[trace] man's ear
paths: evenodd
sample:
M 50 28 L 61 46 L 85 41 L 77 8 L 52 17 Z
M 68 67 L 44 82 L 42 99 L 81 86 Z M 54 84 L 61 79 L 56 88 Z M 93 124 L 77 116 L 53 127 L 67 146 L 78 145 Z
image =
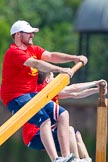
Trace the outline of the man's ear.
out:
M 46 84 L 50 83 L 49 82 L 49 79 L 50 78 L 46 77 L 43 83 Z
M 49 83 L 49 78 L 47 76 L 45 79 L 46 84 L 47 83 Z

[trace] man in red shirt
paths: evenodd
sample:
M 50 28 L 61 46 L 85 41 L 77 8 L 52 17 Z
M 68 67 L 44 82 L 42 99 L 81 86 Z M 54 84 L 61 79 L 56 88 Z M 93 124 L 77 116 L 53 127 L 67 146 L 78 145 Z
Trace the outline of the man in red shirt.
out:
M 33 44 L 34 33 L 36 33 L 40 30 L 38 28 L 34 28 L 27 22 L 23 20 L 18 20 L 13 24 L 11 28 L 10 33 L 14 41 L 14 43 L 10 45 L 9 49 L 7 50 L 3 61 L 2 76 L 1 93 L 1 97 L 3 102 L 8 108 L 13 115 L 15 113 L 28 102 L 37 94 L 37 84 L 38 70 L 45 72 L 67 73 L 71 78 L 73 74 L 71 68 L 63 68 L 50 63 L 62 63 L 73 62 L 77 63 L 77 62 L 81 61 L 85 64 L 87 63 L 87 59 L 84 55 L 80 56 L 73 55 L 57 52 L 50 52 L 39 46 Z M 70 162 L 74 159 L 71 153 L 70 155 L 69 142 L 69 115 L 67 111 L 63 107 L 59 106 L 58 118 L 56 120 L 53 116 L 54 106 L 54 102 L 52 101 L 46 105 L 35 115 L 29 120 L 29 123 L 36 124 L 40 129 L 40 135 L 42 143 L 46 150 L 52 162 Z M 57 133 L 58 139 L 60 146 L 62 157 L 58 157 L 54 141 L 52 132 L 50 128 L 55 123 L 57 123 Z

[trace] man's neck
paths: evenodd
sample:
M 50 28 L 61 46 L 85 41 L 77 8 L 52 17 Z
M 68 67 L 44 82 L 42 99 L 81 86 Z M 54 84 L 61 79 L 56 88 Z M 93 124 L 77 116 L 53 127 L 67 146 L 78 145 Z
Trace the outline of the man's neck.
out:
M 27 49 L 27 45 L 24 44 L 20 42 L 15 41 L 16 46 L 20 49 L 22 50 L 26 50 Z

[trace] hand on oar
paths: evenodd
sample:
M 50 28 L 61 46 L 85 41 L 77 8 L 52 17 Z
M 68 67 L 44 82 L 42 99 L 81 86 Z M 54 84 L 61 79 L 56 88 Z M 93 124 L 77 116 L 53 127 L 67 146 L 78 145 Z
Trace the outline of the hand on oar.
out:
M 103 79 L 96 81 L 96 86 L 98 86 L 98 87 L 102 86 L 104 91 L 104 95 L 108 94 L 107 93 L 107 81 Z

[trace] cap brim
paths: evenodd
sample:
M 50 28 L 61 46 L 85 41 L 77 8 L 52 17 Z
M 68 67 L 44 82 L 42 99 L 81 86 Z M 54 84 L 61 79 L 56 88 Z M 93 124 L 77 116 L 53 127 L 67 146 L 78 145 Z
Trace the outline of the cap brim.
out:
M 29 28 L 21 31 L 29 33 L 35 32 L 39 32 L 39 28 Z
M 39 28 L 33 28 L 34 30 L 34 32 L 39 32 Z

